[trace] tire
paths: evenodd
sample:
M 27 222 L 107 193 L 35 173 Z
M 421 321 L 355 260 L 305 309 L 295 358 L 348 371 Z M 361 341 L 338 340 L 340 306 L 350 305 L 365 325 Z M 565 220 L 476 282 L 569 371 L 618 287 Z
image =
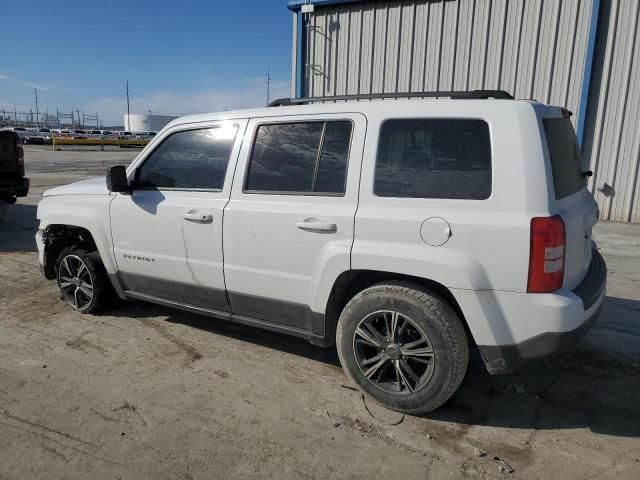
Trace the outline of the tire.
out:
M 419 415 L 435 410 L 449 399 L 459 387 L 466 372 L 468 361 L 468 342 L 463 324 L 450 304 L 440 297 L 418 285 L 406 282 L 390 282 L 373 286 L 360 292 L 351 299 L 342 311 L 337 325 L 336 344 L 341 363 L 348 377 L 363 392 L 380 405 L 405 414 Z
M 82 249 L 74 247 L 68 247 L 61 251 L 56 262 L 56 276 L 62 299 L 68 303 L 72 308 L 82 313 L 94 313 L 107 304 L 111 298 L 111 286 L 105 270 L 102 264 L 97 258 L 97 252 L 90 253 Z

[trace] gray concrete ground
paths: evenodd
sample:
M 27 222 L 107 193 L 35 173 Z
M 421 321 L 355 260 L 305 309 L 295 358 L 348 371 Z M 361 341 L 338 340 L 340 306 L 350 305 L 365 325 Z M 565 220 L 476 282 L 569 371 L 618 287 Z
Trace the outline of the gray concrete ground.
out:
M 546 478 L 584 479 L 589 478 L 639 479 L 640 467 L 640 225 L 599 224 L 594 233 L 609 267 L 608 295 L 601 320 L 578 346 L 570 352 L 528 365 L 516 374 L 490 377 L 474 353 L 466 379 L 456 396 L 437 412 L 423 417 L 404 417 L 367 402 L 350 387 L 339 366 L 335 350 L 324 350 L 296 340 L 142 303 L 120 304 L 98 316 L 75 314 L 60 301 L 55 284 L 44 280 L 39 273 L 34 241 L 36 204 L 45 188 L 103 173 L 109 166 L 129 162 L 137 151 L 87 152 L 48 152 L 46 148 L 26 147 L 26 163 L 32 186 L 30 196 L 10 208 L 0 230 L 0 479 L 119 479 L 300 478 L 304 479 L 381 478 Z M 495 456 L 514 468 L 513 474 L 500 472 Z

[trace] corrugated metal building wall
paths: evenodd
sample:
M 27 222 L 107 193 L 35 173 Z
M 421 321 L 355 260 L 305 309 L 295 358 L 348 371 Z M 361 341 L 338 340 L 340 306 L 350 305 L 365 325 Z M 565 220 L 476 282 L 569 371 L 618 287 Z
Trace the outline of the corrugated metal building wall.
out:
M 566 105 L 577 114 L 591 11 L 591 1 L 569 0 L 455 0 L 423 1 L 367 1 L 318 7 L 305 17 L 304 94 L 308 96 L 405 91 L 490 89 L 505 89 L 518 98 L 536 98 L 546 102 Z
M 639 75 L 638 0 L 460 0 L 354 1 L 312 0 L 314 13 L 301 14 L 293 43 L 299 51 L 294 78 L 298 84 L 296 92 L 300 96 L 327 96 L 343 94 L 438 90 L 504 89 L 520 98 L 534 98 L 543 102 L 565 106 L 574 112 L 573 120 L 580 139 L 585 131 L 583 149 L 593 168 L 592 191 L 606 181 L 616 191 L 612 198 L 595 191 L 604 219 L 640 222 L 638 182 L 638 161 L 640 140 L 634 130 L 640 115 L 638 92 Z M 299 12 L 300 5 L 310 0 L 291 1 L 290 8 Z M 594 31 L 599 18 L 598 35 Z
M 640 180 L 639 175 L 640 153 L 640 35 L 639 30 L 640 0 L 608 0 L 601 3 L 597 42 L 587 116 L 583 153 L 591 162 L 591 167 L 594 172 L 590 185 L 601 208 L 601 218 L 617 221 L 640 223 Z M 612 188 L 608 196 L 597 189 L 605 183 Z

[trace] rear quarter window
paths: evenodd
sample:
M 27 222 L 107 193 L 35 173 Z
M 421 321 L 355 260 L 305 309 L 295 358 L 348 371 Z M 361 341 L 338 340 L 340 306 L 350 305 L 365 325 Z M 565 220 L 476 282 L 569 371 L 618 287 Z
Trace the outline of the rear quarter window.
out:
M 574 194 L 584 188 L 586 184 L 582 169 L 582 164 L 580 152 L 573 126 L 568 118 L 549 118 L 543 120 L 543 124 L 548 148 L 555 192 L 555 198 L 560 199 Z
M 492 175 L 490 138 L 488 125 L 485 121 L 476 119 L 392 119 L 384 122 L 381 128 L 377 156 L 374 187 L 374 192 L 377 196 L 388 197 L 483 200 L 491 196 Z

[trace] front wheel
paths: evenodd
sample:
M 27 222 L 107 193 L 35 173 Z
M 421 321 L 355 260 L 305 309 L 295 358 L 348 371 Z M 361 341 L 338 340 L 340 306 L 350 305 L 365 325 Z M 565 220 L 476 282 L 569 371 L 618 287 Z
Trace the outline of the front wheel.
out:
M 99 261 L 95 260 L 93 255 L 84 250 L 72 247 L 63 249 L 57 260 L 57 282 L 63 299 L 73 308 L 82 313 L 92 313 L 105 304 L 109 296 L 109 282 L 103 267 Z
M 445 300 L 417 285 L 409 283 L 387 283 L 373 286 L 358 293 L 345 307 L 338 321 L 336 343 L 341 364 L 348 376 L 356 386 L 376 402 L 390 409 L 409 414 L 422 414 L 436 409 L 448 400 L 458 388 L 465 374 L 468 361 L 467 337 L 462 323 L 453 309 Z

